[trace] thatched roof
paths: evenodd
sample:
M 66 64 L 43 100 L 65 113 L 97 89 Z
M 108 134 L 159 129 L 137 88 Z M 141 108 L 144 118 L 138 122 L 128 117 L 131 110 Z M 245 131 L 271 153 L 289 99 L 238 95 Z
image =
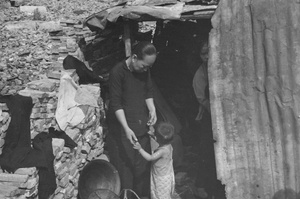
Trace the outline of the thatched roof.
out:
M 218 0 L 200 0 L 196 1 L 188 0 L 183 0 L 179 1 L 175 0 L 138 0 L 128 1 L 120 0 L 117 4 L 92 15 L 85 19 L 84 24 L 89 27 L 98 28 L 104 30 L 108 21 L 114 23 L 120 18 L 122 18 L 139 21 L 167 20 L 178 20 L 193 19 L 210 18 L 213 14 L 217 6 Z

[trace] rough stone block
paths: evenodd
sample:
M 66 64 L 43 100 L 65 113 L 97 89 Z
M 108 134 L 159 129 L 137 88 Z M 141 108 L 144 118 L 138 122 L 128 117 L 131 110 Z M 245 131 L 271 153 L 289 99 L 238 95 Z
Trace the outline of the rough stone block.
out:
M 45 30 L 49 32 L 56 30 L 60 30 L 62 28 L 59 23 L 60 22 L 54 21 L 44 21 L 46 22 L 41 22 L 37 25 L 39 25 L 39 30 Z
M 38 190 L 38 182 L 34 187 L 28 190 L 26 190 L 25 196 L 28 198 L 35 198 L 36 194 L 37 196 Z
M 62 157 L 61 157 L 60 161 L 63 163 L 67 160 L 68 156 L 66 153 L 63 153 Z
M 63 151 L 59 151 L 56 155 L 56 160 L 59 160 L 62 156 L 64 152 Z
M 56 173 L 59 180 L 60 180 L 65 177 L 68 173 L 68 169 L 69 168 L 65 167 L 64 168 L 60 170 L 60 171 Z
M 61 63 L 63 63 L 64 60 L 67 55 L 67 54 L 60 57 L 58 57 L 57 61 Z
M 68 197 L 72 197 L 74 193 L 75 188 L 70 182 L 68 186 L 66 189 L 66 196 Z
M 25 21 L 23 20 L 19 22 L 10 22 L 5 24 L 5 28 L 10 31 L 20 30 L 21 29 L 25 29 L 36 30 L 37 28 L 37 23 L 34 21 Z
M 55 199 L 64 199 L 64 194 L 63 193 L 59 193 L 57 194 L 52 198 Z
M 69 182 L 69 175 L 67 175 L 64 177 L 60 180 L 59 180 L 58 184 L 59 186 L 64 188 L 68 186 Z
M 6 133 L 7 130 L 9 126 L 9 122 L 7 122 L 7 123 L 0 127 L 0 132 L 4 133 L 2 134 Z M 1 137 L 3 137 L 2 135 Z M 9 120 L 10 122 L 10 119 Z
M 0 187 L 3 186 L 8 186 L 19 187 L 24 183 L 18 182 L 0 182 Z
M 20 90 L 19 93 L 21 95 L 31 97 L 34 99 L 42 98 L 47 97 L 54 97 L 56 96 L 56 92 L 46 92 L 35 90 L 30 89 L 26 88 L 27 89 Z
M 51 79 L 60 79 L 61 77 L 61 72 L 59 71 L 48 71 L 47 73 L 47 77 Z
M 5 142 L 5 140 L 4 139 L 0 139 L 0 148 L 2 148 L 4 146 Z
M 29 14 L 33 14 L 35 9 L 39 9 L 37 10 L 42 14 L 47 14 L 47 10 L 45 6 L 20 6 L 20 12 L 23 12 Z
M 21 184 L 20 187 L 20 188 L 31 189 L 35 187 L 38 183 L 38 178 L 32 178 L 30 179 L 26 182 Z
M 73 176 L 76 171 L 77 169 L 78 171 L 77 166 L 76 164 L 71 164 L 69 168 L 69 174 Z
M 76 29 L 83 29 L 83 25 L 81 24 L 77 25 L 72 26 Z
M 39 80 L 33 81 L 27 84 L 27 87 L 31 89 L 47 92 L 51 92 L 55 90 L 56 86 L 56 83 L 49 79 L 43 79 Z
M 61 20 L 60 23 L 64 23 L 68 25 L 73 25 L 77 24 L 77 22 L 73 20 Z
M 69 154 L 71 151 L 72 150 L 68 147 L 64 147 L 63 150 L 63 152 Z
M 4 185 L 0 185 L 0 198 L 2 198 L 11 197 L 15 195 L 19 192 L 19 188 L 15 186 Z
M 96 158 L 97 159 L 99 159 L 104 160 L 109 162 L 110 161 L 108 156 L 107 155 L 102 153 L 101 155 Z
M 67 128 L 65 131 L 68 136 L 73 140 L 76 140 L 81 134 L 79 129 L 75 128 L 71 129 L 73 128 Z
M 65 144 L 65 141 L 63 139 L 53 138 L 52 141 L 52 146 L 54 154 L 55 157 L 56 155 L 59 151 L 63 151 L 63 148 Z
M 91 148 L 89 144 L 87 142 L 86 144 L 82 146 L 81 152 L 85 154 L 89 154 L 91 150 Z
M 10 116 L 9 115 L 7 112 L 2 112 L 2 114 L 0 116 L 0 121 L 3 125 L 4 124 L 8 121 Z
M 0 176 L 0 181 L 9 182 L 25 182 L 27 181 L 29 176 L 27 175 L 11 174 L 5 173 L 1 173 Z
M 30 175 L 31 176 L 37 172 L 37 171 L 36 167 L 32 167 L 28 168 L 20 168 L 15 171 L 15 174 L 26 175 Z

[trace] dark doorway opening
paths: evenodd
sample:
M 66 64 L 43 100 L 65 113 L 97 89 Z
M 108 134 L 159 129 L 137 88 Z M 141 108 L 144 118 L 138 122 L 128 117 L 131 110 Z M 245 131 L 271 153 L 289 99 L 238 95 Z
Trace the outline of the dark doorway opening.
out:
M 157 60 L 151 70 L 152 76 L 164 98 L 177 117 L 182 127 L 179 134 L 183 142 L 184 148 L 184 157 L 181 166 L 176 166 L 175 171 L 180 183 L 177 183 L 177 190 L 183 199 L 187 198 L 191 199 L 195 198 L 225 198 L 225 188 L 217 178 L 214 150 L 214 142 L 212 133 L 211 118 L 209 111 L 205 111 L 200 121 L 195 121 L 199 108 L 199 104 L 193 88 L 193 79 L 195 74 L 202 62 L 200 55 L 200 49 L 201 43 L 208 41 L 208 36 L 211 29 L 210 19 L 204 19 L 192 21 L 160 21 L 156 23 L 156 27 L 153 42 L 159 52 Z

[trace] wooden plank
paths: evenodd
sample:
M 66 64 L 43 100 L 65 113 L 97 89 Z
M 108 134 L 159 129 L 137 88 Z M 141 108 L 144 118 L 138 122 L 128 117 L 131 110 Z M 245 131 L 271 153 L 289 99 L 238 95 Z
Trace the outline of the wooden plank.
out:
M 124 35 L 122 36 L 124 36 L 123 40 L 124 38 L 125 47 L 125 51 L 126 57 L 131 56 L 131 45 L 130 30 L 129 22 L 127 21 L 125 21 L 124 26 Z
M 217 5 L 185 5 L 183 8 L 182 13 L 194 11 L 202 11 L 215 10 L 217 7 Z
M 182 14 L 180 18 L 184 20 L 185 19 L 209 19 L 213 16 L 214 12 L 215 11 L 203 11 L 201 12 L 195 12 L 191 14 Z
M 217 29 L 212 29 L 210 35 L 210 48 L 208 68 L 209 84 L 210 98 L 212 121 L 212 126 L 214 138 L 216 142 L 214 146 L 215 150 L 216 163 L 217 173 L 218 178 L 221 182 L 225 184 L 226 180 L 230 177 L 230 172 L 227 168 L 227 157 L 226 136 L 225 123 L 224 119 L 220 95 L 221 91 L 220 90 L 220 83 L 222 78 L 220 76 L 218 72 L 215 72 L 219 70 L 215 66 L 217 65 L 210 65 L 210 59 L 215 61 L 219 60 L 220 47 L 219 43 L 220 35 Z
M 135 5 L 140 5 L 138 6 L 142 5 L 151 6 L 171 4 L 176 4 L 177 2 L 177 0 L 135 0 L 131 2 L 130 1 L 130 5 L 137 6 Z

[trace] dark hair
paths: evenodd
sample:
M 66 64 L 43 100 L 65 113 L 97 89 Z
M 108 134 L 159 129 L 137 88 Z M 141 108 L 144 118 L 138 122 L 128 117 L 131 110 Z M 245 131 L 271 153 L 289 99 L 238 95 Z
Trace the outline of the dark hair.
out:
M 140 42 L 133 47 L 132 51 L 132 55 L 135 54 L 139 60 L 143 59 L 145 55 L 152 55 L 156 54 L 156 49 L 155 47 L 151 42 L 147 41 L 143 41 L 141 42 Z
M 174 134 L 174 126 L 168 122 L 162 122 L 158 124 L 156 128 L 156 137 L 160 139 L 162 143 L 160 144 L 168 144 L 173 140 Z
M 208 45 L 208 40 L 201 40 L 199 46 L 199 48 L 200 52 L 205 45 Z
M 86 45 L 86 42 L 84 38 L 80 38 L 77 43 L 80 48 L 81 48 L 81 47 Z

